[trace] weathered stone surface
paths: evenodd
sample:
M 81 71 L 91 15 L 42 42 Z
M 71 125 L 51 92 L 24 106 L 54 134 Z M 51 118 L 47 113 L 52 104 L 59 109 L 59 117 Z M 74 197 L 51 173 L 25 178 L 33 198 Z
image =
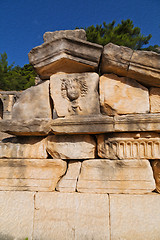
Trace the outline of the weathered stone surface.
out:
M 120 240 L 118 239 L 133 240 L 133 239 L 140 240 L 144 239 L 149 240 L 153 239 L 155 240 L 159 240 L 160 232 L 160 227 L 159 229 L 160 221 L 160 209 L 159 207 L 160 197 L 158 194 L 136 195 L 119 195 L 112 194 L 114 195 L 110 195 L 110 204 L 111 236 L 111 240 Z
M 41 159 L 47 158 L 48 155 L 46 151 L 46 139 L 45 139 L 41 137 L 22 137 L 18 138 L 12 137 L 14 138 L 9 138 L 5 139 L 1 142 L 0 143 L 0 158 L 21 158 L 38 159 L 43 158 Z
M 160 192 L 160 159 L 158 160 L 154 160 L 150 161 L 151 163 L 151 164 L 153 171 L 154 176 L 156 184 L 156 190 L 159 194 Z
M 78 240 L 95 240 L 99 239 L 104 240 L 109 240 L 109 203 L 107 195 L 97 194 L 88 194 L 66 193 L 47 193 L 47 195 L 43 193 L 37 193 L 35 200 L 35 219 L 33 239 L 44 240 L 51 240 L 55 239 L 68 240 L 68 239 L 73 240 L 77 239 Z
M 34 207 L 34 193 L 24 192 L 4 192 L 0 191 L 0 239 L 3 240 L 10 240 L 15 239 L 19 240 L 28 238 L 28 240 L 32 240 L 33 229 Z
M 132 78 L 148 86 L 155 86 L 160 87 L 160 54 L 150 51 L 134 51 L 133 53 L 129 67 L 128 74 L 127 76 Z
M 153 113 L 159 113 L 160 111 L 160 88 L 154 88 L 152 87 L 149 92 L 150 96 L 149 95 L 150 99 L 150 112 Z
M 57 185 L 56 190 L 62 192 L 74 192 L 76 191 L 77 183 L 77 182 L 79 175 L 81 167 L 81 163 L 80 161 L 70 160 L 68 164 L 68 168 L 66 173 L 60 180 Z
M 132 57 L 133 51 L 133 50 L 127 47 L 121 46 L 116 45 L 112 43 L 108 43 L 110 44 L 105 45 L 103 51 L 101 65 L 100 65 L 102 74 L 103 73 L 114 73 L 121 76 L 127 76 L 129 66 L 131 57 Z
M 93 134 L 106 132 L 110 132 L 114 131 L 114 121 L 113 117 L 106 116 L 100 115 L 96 114 L 98 115 L 86 116 L 75 115 L 65 118 L 58 118 L 53 121 L 52 122 L 50 126 L 53 133 L 58 134 L 73 134 L 78 133 Z
M 102 112 L 107 114 L 108 115 L 122 114 L 141 113 L 145 113 L 149 112 L 149 98 L 148 89 L 143 86 L 134 80 L 129 78 L 119 77 L 113 74 L 106 74 L 100 77 L 100 102 L 102 110 Z
M 97 136 L 98 146 L 98 153 L 99 157 L 103 158 L 112 159 L 159 159 L 160 157 L 160 134 L 153 132 L 130 133 L 132 132 L 129 133 L 114 133 L 110 134 L 100 135 Z
M 100 108 L 98 90 L 99 77 L 98 74 L 94 73 L 90 73 L 72 74 L 60 73 L 62 74 L 56 74 L 52 75 L 50 80 L 51 92 L 51 96 L 53 100 L 54 104 L 54 107 L 59 117 L 74 115 L 82 115 L 99 114 L 100 112 Z
M 102 74 L 103 73 L 114 73 L 118 75 L 128 77 L 136 80 L 147 86 L 153 86 L 160 87 L 160 54 L 154 52 L 148 51 L 134 51 L 126 47 L 120 46 L 115 45 L 111 43 L 110 43 L 105 46 L 103 51 L 101 65 L 100 65 Z
M 6 133 L 0 132 L 0 141 L 6 138 L 11 137 L 12 137 L 12 136 Z
M 111 116 L 97 114 L 97 115 L 86 116 L 80 115 L 74 115 L 69 117 L 53 119 L 49 120 L 45 119 L 36 119 L 29 121 L 21 121 L 19 122 L 14 120 L 10 121 L 10 120 L 5 121 L 0 119 L 0 132 L 5 132 L 9 134 L 20 136 L 45 136 L 50 133 L 59 134 L 96 134 L 114 132 L 139 132 L 152 131 L 160 132 L 160 113 L 153 113 L 155 114 L 149 113 L 151 114 L 134 114 Z
M 101 54 L 103 47 L 100 45 L 92 43 L 82 40 L 75 38 L 62 37 L 53 41 L 44 43 L 41 45 L 32 49 L 28 55 L 30 62 L 34 67 L 41 79 L 48 79 L 52 75 L 57 72 L 75 73 L 78 72 L 89 72 L 98 70 L 98 65 L 100 60 Z
M 21 94 L 21 92 L 15 91 L 0 91 L 0 119 L 6 119 L 4 120 L 11 119 L 12 117 L 12 108 L 14 104 L 20 96 Z
M 52 117 L 52 110 L 50 105 L 49 92 L 49 81 L 46 81 L 36 86 L 34 86 L 24 91 L 21 95 L 21 96 L 15 104 L 14 103 L 12 114 L 12 119 L 15 119 L 19 121 L 29 121 L 36 118 L 44 118 L 51 119 Z
M 137 132 L 152 131 L 156 131 L 160 132 L 160 114 L 156 113 L 152 114 L 151 113 L 149 114 L 137 114 L 118 116 L 114 116 L 114 123 L 115 121 L 114 130 L 116 132 L 134 132 L 139 131 Z
M 64 174 L 67 168 L 67 164 L 65 161 L 58 159 L 0 159 L 0 190 L 7 191 L 54 191 L 57 184 L 57 183 Z
M 43 36 L 44 43 L 45 42 L 50 42 L 56 40 L 54 39 L 64 38 L 64 37 L 68 38 L 72 37 L 70 38 L 76 38 L 84 40 L 87 40 L 86 35 L 86 33 L 84 29 L 77 29 L 75 30 L 63 30 L 51 32 L 45 32 Z
M 77 191 L 80 192 L 103 193 L 145 193 L 153 191 L 155 188 L 155 181 L 154 181 L 152 169 L 148 160 L 138 161 L 140 160 L 113 160 L 96 159 L 92 160 L 87 160 L 83 161 L 80 174 L 77 185 Z
M 25 121 L 26 120 L 20 121 L 15 120 L 17 119 L 11 120 L 1 120 L 0 123 L 0 131 L 5 132 L 9 134 L 20 136 L 46 136 L 51 130 L 51 121 L 53 120 L 47 119 L 38 119 L 37 117 L 37 119 Z
M 51 135 L 47 137 L 47 151 L 53 158 L 62 159 L 86 159 L 95 158 L 96 145 L 95 141 L 93 137 L 89 135 Z

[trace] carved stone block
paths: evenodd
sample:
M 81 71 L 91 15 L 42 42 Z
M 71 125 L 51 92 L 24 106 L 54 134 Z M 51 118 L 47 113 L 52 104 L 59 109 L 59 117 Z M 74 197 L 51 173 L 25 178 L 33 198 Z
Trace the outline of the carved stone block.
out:
M 150 240 L 159 240 L 160 232 L 160 210 L 159 205 L 160 199 L 160 195 L 156 194 L 135 195 L 125 194 L 111 194 L 110 197 L 110 207 L 111 235 L 111 240 L 143 240 L 141 239 Z
M 150 112 L 153 113 L 160 113 L 160 88 L 154 88 L 152 87 L 149 92 L 150 96 Z
M 51 135 L 47 137 L 47 151 L 53 158 L 64 159 L 86 159 L 95 158 L 96 144 L 96 143 L 93 137 L 89 135 Z
M 102 135 L 97 136 L 98 142 L 98 154 L 101 158 L 114 159 L 159 159 L 160 157 L 160 135 L 157 133 L 145 133 L 141 132 L 143 133 L 117 133 Z
M 54 104 L 54 107 L 56 111 L 58 116 L 61 117 L 75 115 L 88 115 L 92 114 L 92 115 L 101 113 L 100 112 L 99 100 L 98 91 L 98 86 L 99 78 L 98 74 L 94 73 L 71 74 L 61 73 L 60 74 L 56 74 L 51 76 L 50 84 L 51 90 L 51 96 L 53 100 Z
M 67 162 L 60 159 L 0 159 L 0 191 L 54 191 L 57 184 L 57 183 L 64 174 L 65 173 L 67 168 Z
M 13 137 L 11 138 L 7 138 L 0 142 L 0 158 L 23 159 L 23 158 L 28 159 L 42 159 L 47 158 L 48 155 L 46 149 L 46 142 L 45 138 L 39 137 L 23 137 L 17 138 Z
M 68 38 L 72 37 L 70 38 L 75 38 L 83 40 L 87 40 L 86 35 L 86 33 L 84 29 L 76 29 L 74 30 L 63 30 L 51 32 L 45 32 L 43 36 L 44 43 L 45 42 L 50 42 L 56 40 L 54 39 L 59 39 L 64 37 Z
M 12 119 L 20 121 L 28 121 L 32 120 L 36 118 L 44 118 L 51 119 L 52 117 L 52 110 L 50 105 L 49 92 L 49 81 L 46 81 L 36 86 L 31 87 L 24 91 L 23 92 L 20 97 L 14 105 L 13 108 L 12 115 Z
M 154 176 L 156 184 L 156 190 L 159 194 L 160 192 L 160 159 L 156 160 L 152 160 L 151 161 L 150 160 L 151 164 L 153 171 Z
M 137 160 L 114 160 L 96 159 L 92 160 L 83 160 L 81 170 L 77 185 L 77 192 L 104 193 L 145 193 L 153 191 L 155 188 L 155 181 L 154 181 L 152 169 L 148 160 L 141 161 Z
M 121 46 L 116 45 L 112 43 L 108 43 L 106 46 L 105 44 L 102 55 L 102 60 L 100 65 L 102 74 L 103 73 L 114 73 L 121 76 L 127 76 L 129 66 L 131 57 L 133 53 L 133 50 L 127 47 Z
M 150 112 L 149 111 L 149 96 L 148 89 L 143 86 L 137 82 L 135 80 L 123 77 L 119 77 L 113 74 L 106 74 L 100 77 L 100 102 L 102 111 L 108 115 L 123 114 L 144 113 Z
M 104 49 L 102 55 L 102 59 L 100 67 L 103 74 L 106 73 L 114 73 L 120 76 L 123 76 L 128 77 L 134 79 L 143 84 L 147 86 L 151 86 L 160 87 L 160 54 L 150 51 L 134 51 L 129 48 L 115 45 L 115 44 L 110 43 L 103 47 L 105 48 Z
M 33 239 L 44 240 L 106 240 L 110 240 L 109 217 L 109 198 L 107 194 L 89 194 L 67 193 L 59 193 L 54 192 L 52 193 L 37 193 L 35 199 L 34 226 Z
M 136 80 L 145 85 L 150 86 L 160 87 L 160 54 L 150 51 L 134 51 L 131 59 L 127 76 Z
M 72 73 L 81 72 L 93 72 L 98 70 L 98 66 L 100 59 L 103 47 L 100 45 L 83 40 L 76 38 L 72 37 L 60 37 L 62 38 L 57 38 L 52 41 L 46 42 L 39 46 L 32 49 L 28 55 L 30 62 L 34 67 L 41 79 L 49 79 L 49 77 L 55 73 L 60 72 Z
M 76 191 L 77 183 L 80 172 L 81 167 L 81 163 L 80 161 L 70 160 L 68 164 L 68 166 L 66 174 L 61 178 L 56 187 L 56 190 L 62 192 L 74 192 Z

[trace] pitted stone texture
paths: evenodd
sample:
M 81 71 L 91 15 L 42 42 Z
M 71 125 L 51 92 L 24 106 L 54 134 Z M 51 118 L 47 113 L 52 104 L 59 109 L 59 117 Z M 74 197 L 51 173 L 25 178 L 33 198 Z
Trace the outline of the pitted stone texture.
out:
M 30 62 L 34 67 L 41 79 L 49 79 L 50 76 L 58 72 L 75 73 L 88 72 L 92 72 L 97 71 L 103 47 L 100 45 L 83 40 L 76 38 L 60 37 L 62 38 L 56 39 L 53 41 L 44 43 L 40 46 L 33 48 L 28 55 Z
M 34 86 L 24 91 L 21 95 L 21 96 L 14 105 L 13 108 L 12 115 L 12 119 L 15 120 L 15 119 L 19 121 L 29 121 L 38 118 L 44 118 L 51 119 L 52 117 L 52 112 L 50 104 L 49 93 L 49 81 L 47 81 L 35 86 Z
M 96 194 L 89 194 L 67 193 L 48 193 L 47 195 L 43 193 L 37 193 L 35 200 L 35 219 L 33 239 L 44 240 L 51 240 L 55 239 L 66 240 L 95 240 L 99 239 L 104 240 L 109 240 L 109 206 L 108 195 Z
M 155 188 L 155 181 L 154 181 L 152 169 L 148 160 L 138 161 L 140 160 L 113 160 L 96 159 L 92 160 L 87 160 L 83 161 L 80 174 L 77 185 L 77 192 L 104 193 L 145 193 L 153 191 Z
M 141 113 L 145 113 L 149 112 L 149 98 L 148 89 L 143 86 L 134 80 L 129 78 L 119 77 L 113 74 L 106 74 L 100 77 L 100 105 L 101 103 L 102 112 L 108 114 L 106 115 L 125 114 Z
M 54 104 L 54 107 L 56 111 L 58 116 L 61 117 L 73 115 L 90 115 L 99 114 L 100 112 L 98 89 L 99 78 L 98 74 L 94 73 L 69 74 L 63 73 L 59 73 L 61 74 L 56 74 L 51 76 L 50 82 L 51 88 L 51 96 L 53 100 Z
M 89 135 L 51 135 L 47 137 L 47 151 L 53 158 L 62 159 L 86 159 L 95 158 L 96 144 L 96 143 L 93 137 Z
M 66 173 L 60 180 L 57 185 L 56 190 L 62 192 L 75 192 L 76 190 L 78 177 L 79 177 L 81 167 L 81 163 L 80 161 L 70 160 L 68 164 L 68 168 Z
M 160 195 L 156 194 L 138 195 L 119 195 L 112 194 L 114 195 L 110 195 L 110 210 L 111 232 L 111 240 L 134 240 L 132 239 L 139 240 L 145 239 L 148 240 L 159 240 L 160 232 L 160 210 L 159 205 L 160 199 Z
M 113 159 L 142 159 L 140 160 L 147 159 L 159 159 L 160 157 L 160 136 L 158 133 L 152 132 L 144 132 L 139 133 L 116 133 L 99 135 L 97 136 L 98 146 L 98 156 L 102 158 Z
M 0 158 L 21 158 L 38 159 L 43 158 L 41 159 L 47 158 L 48 155 L 46 151 L 46 139 L 41 137 L 23 137 L 15 138 L 17 137 L 13 137 L 11 138 L 7 138 L 0 142 Z
M 54 191 L 57 184 L 57 183 L 60 179 L 65 173 L 67 168 L 67 164 L 65 161 L 58 159 L 0 159 L 0 190 L 3 191 Z
M 28 240 L 32 240 L 33 229 L 34 207 L 34 193 L 22 192 L 4 192 L 0 191 L 0 239 L 3 240 L 18 239 L 16 240 L 25 239 L 28 237 Z
M 136 80 L 140 82 L 145 85 L 150 86 L 160 87 L 160 54 L 150 51 L 134 51 L 133 53 L 129 67 L 128 74 L 127 76 Z
M 150 96 L 150 112 L 153 113 L 160 113 L 160 88 L 151 88 L 149 92 Z
M 156 184 L 156 190 L 159 194 L 160 192 L 160 159 L 158 160 L 154 160 L 150 161 L 151 163 L 151 164 L 153 171 L 154 176 Z
M 103 73 L 114 73 L 121 76 L 127 76 L 129 66 L 131 57 L 133 53 L 133 50 L 127 47 L 121 46 L 116 45 L 112 43 L 108 43 L 108 44 L 104 46 L 102 57 L 101 65 L 100 65 L 102 74 Z
M 62 37 L 71 38 L 77 38 L 83 40 L 87 40 L 86 35 L 86 33 L 84 29 L 78 29 L 74 30 L 63 30 L 51 32 L 45 32 L 43 36 L 44 42 L 50 42 L 56 40 L 54 39 L 64 38 Z

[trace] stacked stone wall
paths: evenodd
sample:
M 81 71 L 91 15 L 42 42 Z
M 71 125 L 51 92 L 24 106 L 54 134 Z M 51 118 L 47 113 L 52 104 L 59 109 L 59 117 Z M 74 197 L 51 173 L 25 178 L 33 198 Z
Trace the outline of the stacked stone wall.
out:
M 86 239 L 131 240 L 136 239 L 159 240 L 160 232 L 160 213 L 159 209 L 160 197 L 160 80 L 160 55 L 156 53 L 143 51 L 134 51 L 126 47 L 119 46 L 109 43 L 104 48 L 99 45 L 87 42 L 84 30 L 71 31 L 49 32 L 44 34 L 44 43 L 40 46 L 33 48 L 29 54 L 29 59 L 39 76 L 39 84 L 24 91 L 15 103 L 11 103 L 10 119 L 0 119 L 0 131 L 14 136 L 2 139 L 0 143 L 0 198 L 1 206 L 0 222 L 4 221 L 0 230 L 0 239 L 35 239 L 40 240 L 61 239 Z M 3 105 L 0 109 L 6 108 Z

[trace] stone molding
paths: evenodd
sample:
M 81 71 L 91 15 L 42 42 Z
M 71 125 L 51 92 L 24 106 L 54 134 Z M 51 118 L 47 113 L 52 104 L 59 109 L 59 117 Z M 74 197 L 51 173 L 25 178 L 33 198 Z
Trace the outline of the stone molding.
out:
M 145 134 L 147 136 L 146 139 L 143 135 L 141 138 L 140 134 L 136 134 L 129 133 L 131 134 L 122 133 L 118 133 L 120 134 L 113 134 L 113 136 L 101 135 L 98 136 L 98 154 L 101 158 L 114 159 L 159 159 L 160 157 L 160 135 L 155 136 L 151 133 Z M 134 135 L 135 138 L 131 137 Z

